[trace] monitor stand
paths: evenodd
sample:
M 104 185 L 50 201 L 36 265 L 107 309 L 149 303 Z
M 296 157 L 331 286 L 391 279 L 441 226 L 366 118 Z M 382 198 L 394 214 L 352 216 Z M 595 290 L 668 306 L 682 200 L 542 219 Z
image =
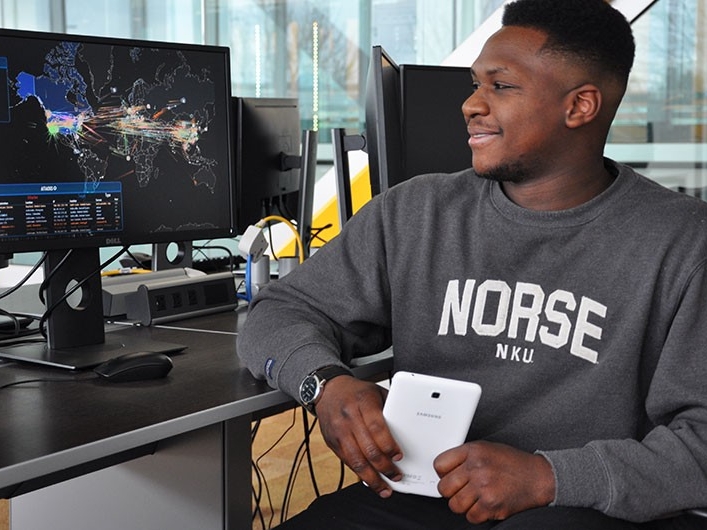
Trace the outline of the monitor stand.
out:
M 305 130 L 302 134 L 302 150 L 300 174 L 298 206 L 297 228 L 302 244 L 304 255 L 302 259 L 309 258 L 312 235 L 313 209 L 313 204 L 316 175 L 317 141 L 318 133 L 312 130 Z
M 184 345 L 147 339 L 136 336 L 136 330 L 130 329 L 106 333 L 104 327 L 99 248 L 74 249 L 68 256 L 66 251 L 49 251 L 44 266 L 45 278 L 49 278 L 46 293 L 46 308 L 53 308 L 47 319 L 47 342 L 30 342 L 5 346 L 0 345 L 0 359 L 28 362 L 72 370 L 91 368 L 117 356 L 138 351 L 153 351 L 165 353 L 173 353 L 185 349 Z M 68 301 L 63 299 L 70 288 L 88 278 Z M 73 297 L 80 298 L 77 303 Z
M 178 268 L 193 267 L 193 260 L 192 256 L 193 244 L 191 241 L 177 241 L 172 243 L 163 243 L 153 244 L 152 253 L 152 271 L 159 271 Z M 175 255 L 170 257 L 170 248 L 176 247 Z
M 350 171 L 348 157 L 348 152 L 356 150 L 363 150 L 365 147 L 365 138 L 361 135 L 347 135 L 345 129 L 341 128 L 335 128 L 331 130 L 332 138 L 332 143 L 334 154 L 334 166 L 336 179 L 337 203 L 339 218 L 339 229 L 342 230 L 345 224 L 353 215 L 353 209 Z

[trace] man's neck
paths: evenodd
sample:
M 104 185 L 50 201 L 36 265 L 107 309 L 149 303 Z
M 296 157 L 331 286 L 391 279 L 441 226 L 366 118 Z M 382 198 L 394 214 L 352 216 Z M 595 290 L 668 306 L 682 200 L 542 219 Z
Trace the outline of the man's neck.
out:
M 615 178 L 606 167 L 602 166 L 592 171 L 581 175 L 564 173 L 522 183 L 503 182 L 501 185 L 504 192 L 513 202 L 526 209 L 538 211 L 558 211 L 573 208 L 585 203 L 597 196 L 609 187 Z

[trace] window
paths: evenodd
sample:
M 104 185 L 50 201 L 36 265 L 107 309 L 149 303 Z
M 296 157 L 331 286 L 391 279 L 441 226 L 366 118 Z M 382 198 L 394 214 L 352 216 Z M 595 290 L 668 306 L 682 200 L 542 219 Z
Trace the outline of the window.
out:
M 298 97 L 304 128 L 326 129 L 342 127 L 356 131 L 363 130 L 363 91 L 371 45 L 380 43 L 398 63 L 438 64 L 504 1 L 501 0 L 193 0 L 0 0 L 0 26 L 11 28 L 226 45 L 232 49 L 232 92 L 239 96 Z M 637 57 L 627 93 L 610 134 L 606 155 L 634 166 L 666 186 L 707 197 L 706 159 L 707 113 L 704 82 L 707 77 L 707 6 L 703 0 L 660 0 L 633 24 L 637 43 Z M 321 143 L 329 142 L 327 134 L 319 134 Z
M 707 199 L 707 172 L 704 167 L 707 157 L 707 109 L 705 86 L 707 75 L 707 6 L 702 0 L 660 0 L 633 24 L 637 47 L 636 61 L 629 82 L 628 90 L 611 131 L 606 155 L 637 167 L 640 172 L 668 187 Z
M 134 38 L 153 40 L 228 45 L 232 54 L 232 86 L 234 95 L 253 97 L 295 97 L 299 99 L 304 128 L 327 129 L 338 127 L 363 130 L 363 92 L 371 46 L 381 43 L 398 63 L 438 64 L 480 23 L 501 4 L 504 0 L 449 1 L 429 0 L 235 0 L 225 1 L 205 0 L 0 0 L 0 25 L 10 28 Z M 320 135 L 320 141 L 328 142 L 328 135 Z

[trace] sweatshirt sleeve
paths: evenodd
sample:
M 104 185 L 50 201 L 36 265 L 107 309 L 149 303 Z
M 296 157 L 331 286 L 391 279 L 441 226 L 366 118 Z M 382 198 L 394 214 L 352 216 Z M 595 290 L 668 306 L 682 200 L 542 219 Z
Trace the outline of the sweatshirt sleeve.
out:
M 302 379 L 314 370 L 330 364 L 344 365 L 355 357 L 379 352 L 390 346 L 390 289 L 385 271 L 384 232 L 380 222 L 383 196 L 378 196 L 366 204 L 346 225 L 342 232 L 284 278 L 268 283 L 252 301 L 244 327 L 239 332 L 237 340 L 237 354 L 256 378 L 264 379 L 273 387 L 295 397 Z
M 647 394 L 646 411 L 653 425 L 643 440 L 610 440 L 594 441 L 581 448 L 540 452 L 550 461 L 556 477 L 556 505 L 594 508 L 614 517 L 640 522 L 682 512 L 687 509 L 707 507 L 707 276 L 703 263 L 692 277 L 675 315 Z

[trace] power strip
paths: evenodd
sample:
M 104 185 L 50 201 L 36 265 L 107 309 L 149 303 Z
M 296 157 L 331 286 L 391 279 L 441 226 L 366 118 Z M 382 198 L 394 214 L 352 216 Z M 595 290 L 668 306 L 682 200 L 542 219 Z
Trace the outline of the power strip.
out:
M 150 285 L 158 282 L 162 282 L 169 279 L 181 279 L 186 277 L 203 276 L 207 274 L 193 269 L 181 268 L 175 268 L 145 273 L 122 274 L 111 276 L 105 276 L 101 278 L 102 286 L 103 312 L 104 317 L 115 317 L 127 314 L 127 309 L 126 301 L 128 296 L 134 293 L 139 285 L 144 284 Z
M 234 275 L 229 272 L 193 277 L 171 278 L 156 282 L 151 282 L 139 285 L 136 291 L 126 297 L 127 319 L 136 320 L 147 326 L 197 316 L 236 309 L 238 302 Z

